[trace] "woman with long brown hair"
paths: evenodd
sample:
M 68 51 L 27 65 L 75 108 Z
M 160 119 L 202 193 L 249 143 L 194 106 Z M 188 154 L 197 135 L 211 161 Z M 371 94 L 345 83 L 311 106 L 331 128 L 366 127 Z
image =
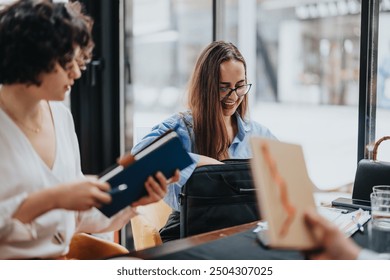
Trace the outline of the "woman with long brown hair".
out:
M 166 120 L 152 128 L 151 132 L 147 135 L 133 148 L 132 153 L 135 153 L 150 143 L 157 137 L 170 129 L 174 129 L 178 134 L 183 144 L 193 159 L 195 163 L 182 171 L 179 182 L 169 185 L 167 195 L 164 199 L 173 209 L 179 211 L 178 196 L 182 187 L 191 175 L 196 167 L 208 164 L 221 164 L 221 160 L 232 158 L 239 159 L 251 158 L 249 143 L 249 137 L 252 135 L 275 138 L 267 128 L 247 118 L 248 104 L 248 94 L 252 85 L 247 81 L 246 63 L 240 52 L 231 42 L 217 41 L 208 45 L 202 52 L 197 61 L 189 84 L 188 95 L 188 111 L 175 114 Z

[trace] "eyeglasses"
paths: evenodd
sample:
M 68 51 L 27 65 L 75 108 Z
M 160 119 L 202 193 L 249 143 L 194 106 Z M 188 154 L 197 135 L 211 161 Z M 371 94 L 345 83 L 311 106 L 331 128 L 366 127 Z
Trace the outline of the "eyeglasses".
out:
M 84 59 L 80 58 L 73 58 L 72 60 L 65 64 L 64 70 L 69 71 L 73 69 L 75 65 L 74 64 L 75 61 L 81 71 L 83 71 L 87 69 L 86 65 L 86 61 Z
M 86 64 L 87 64 L 86 60 L 84 58 L 79 57 L 75 58 L 75 59 L 78 66 L 81 71 L 85 71 L 87 68 Z
M 252 85 L 253 84 L 244 84 L 246 85 L 242 85 L 235 87 L 237 88 L 221 87 L 219 89 L 220 93 L 222 97 L 220 99 L 221 102 L 226 102 L 227 99 L 231 96 L 234 91 L 239 99 L 240 98 L 249 92 Z

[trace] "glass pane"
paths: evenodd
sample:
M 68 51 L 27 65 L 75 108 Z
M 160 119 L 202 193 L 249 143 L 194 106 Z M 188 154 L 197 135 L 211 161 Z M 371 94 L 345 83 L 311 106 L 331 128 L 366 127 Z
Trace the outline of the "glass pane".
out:
M 377 101 L 376 124 L 376 132 L 375 130 L 376 139 L 390 135 L 390 62 L 390 35 L 387 31 L 390 23 L 390 1 L 382 1 L 380 7 L 379 21 L 378 50 L 378 61 L 377 84 Z M 378 154 L 377 159 L 381 160 L 390 161 L 390 142 L 382 142 L 378 150 Z
M 202 0 L 185 1 L 181 0 L 134 0 L 132 8 L 134 14 L 132 25 L 127 31 L 127 44 L 130 58 L 132 86 L 127 93 L 128 107 L 134 101 L 134 108 L 127 111 L 134 113 L 134 132 L 129 128 L 126 132 L 126 150 L 130 149 L 135 141 L 140 138 L 155 124 L 159 123 L 167 116 L 185 108 L 185 88 L 196 59 L 202 48 L 212 40 L 212 1 Z
M 0 0 L 0 9 L 1 9 L 3 5 L 9 4 L 15 1 L 16 0 Z
M 129 151 L 135 143 L 145 135 L 154 125 L 159 123 L 170 115 L 185 108 L 185 98 L 186 86 L 198 55 L 205 45 L 212 41 L 212 1 L 204 0 L 130 0 L 125 2 L 125 57 L 127 61 L 128 73 L 125 94 L 125 150 Z M 133 249 L 130 223 L 126 228 L 123 236 L 126 240 L 127 249 Z
M 256 19 L 256 57 L 248 57 L 256 60 L 255 73 L 247 73 L 255 77 L 254 90 L 252 91 L 251 118 L 269 127 L 280 140 L 303 144 L 309 174 L 316 186 L 322 189 L 328 189 L 352 184 L 356 172 L 358 117 L 360 39 L 360 1 L 282 1 L 256 1 L 258 9 L 254 11 Z M 234 12 L 245 8 L 243 1 L 227 1 L 225 21 L 225 39 L 237 42 L 239 47 L 246 44 L 240 40 L 240 25 L 246 24 L 250 14 L 245 17 L 234 16 Z M 226 32 L 233 27 L 239 34 Z
M 352 183 L 356 169 L 357 149 L 358 83 L 359 67 L 360 5 L 359 1 L 294 1 L 266 1 L 255 1 L 256 7 L 253 11 L 256 24 L 255 54 L 244 54 L 247 60 L 256 64 L 252 73 L 247 73 L 255 81 L 251 94 L 251 117 L 269 127 L 281 140 L 299 143 L 303 145 L 310 175 L 315 184 L 320 188 L 327 189 Z M 184 108 L 185 87 L 196 58 L 200 51 L 211 39 L 211 1 L 160 1 L 134 1 L 134 36 L 131 42 L 133 53 L 131 62 L 134 99 L 134 116 L 135 138 L 140 137 L 152 126 L 174 112 Z M 241 40 L 244 30 L 241 26 L 246 24 L 251 15 L 247 13 L 244 18 L 240 12 L 250 1 L 226 0 L 224 4 L 224 31 L 216 37 L 232 41 L 241 48 L 249 43 Z M 133 132 L 128 130 L 126 150 L 132 147 Z

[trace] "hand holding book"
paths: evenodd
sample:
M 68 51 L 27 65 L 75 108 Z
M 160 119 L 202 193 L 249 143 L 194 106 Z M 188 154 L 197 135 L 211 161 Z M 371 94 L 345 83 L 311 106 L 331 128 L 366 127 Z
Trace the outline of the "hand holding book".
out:
M 304 211 L 311 209 L 315 209 L 315 205 L 312 191 L 314 186 L 308 175 L 301 145 L 289 143 L 258 137 L 252 137 L 251 142 L 253 157 L 251 163 L 255 186 L 256 186 L 258 201 L 261 211 L 262 219 L 268 222 L 268 230 L 259 232 L 258 237 L 263 244 L 273 248 L 290 249 L 308 249 L 312 248 L 316 245 L 310 232 L 305 224 L 304 217 Z
M 306 211 L 304 215 L 305 221 L 312 235 L 316 245 L 314 250 L 303 251 L 307 258 L 319 260 L 335 260 L 339 259 L 350 260 L 357 258 L 361 249 L 358 245 L 348 238 L 345 235 L 338 227 L 338 226 L 331 222 L 314 211 Z
M 194 162 L 185 150 L 175 131 L 169 131 L 158 138 L 149 145 L 135 155 L 126 155 L 118 160 L 118 165 L 99 178 L 100 181 L 108 182 L 111 186 L 112 203 L 103 206 L 100 210 L 107 216 L 110 217 L 128 205 L 134 206 L 147 204 L 161 199 L 166 194 L 166 186 L 169 182 L 166 178 L 172 178 L 171 180 L 178 180 L 179 175 L 177 171 L 185 168 Z
M 145 205 L 156 202 L 164 198 L 164 197 L 167 192 L 167 186 L 171 183 L 177 182 L 180 178 L 180 174 L 179 170 L 176 170 L 174 176 L 167 180 L 165 176 L 161 172 L 157 172 L 155 176 L 149 176 L 145 183 L 145 187 L 148 193 L 148 195 L 142 197 L 130 205 L 134 207 Z
M 160 200 L 164 197 L 167 192 L 167 185 L 178 181 L 180 177 L 180 173 L 177 169 L 175 173 L 169 180 L 161 172 L 157 172 L 154 176 L 149 176 L 145 184 L 145 188 L 149 194 L 142 197 L 138 200 L 132 203 L 131 206 L 134 207 L 145 205 L 156 202 Z M 117 163 L 124 168 L 135 162 L 135 157 L 130 153 L 118 158 Z

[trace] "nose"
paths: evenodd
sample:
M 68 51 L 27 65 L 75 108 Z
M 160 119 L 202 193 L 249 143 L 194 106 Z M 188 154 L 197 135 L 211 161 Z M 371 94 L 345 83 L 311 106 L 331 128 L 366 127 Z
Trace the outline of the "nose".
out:
M 77 62 L 75 61 L 77 60 L 73 60 L 73 68 L 72 66 L 69 72 L 69 76 L 70 78 L 75 80 L 80 78 L 81 76 L 81 70 Z
M 239 96 L 237 92 L 237 89 L 233 89 L 231 93 L 230 92 L 230 97 L 233 97 L 233 93 L 235 93 L 235 98 L 236 96 L 235 100 L 239 99 Z

